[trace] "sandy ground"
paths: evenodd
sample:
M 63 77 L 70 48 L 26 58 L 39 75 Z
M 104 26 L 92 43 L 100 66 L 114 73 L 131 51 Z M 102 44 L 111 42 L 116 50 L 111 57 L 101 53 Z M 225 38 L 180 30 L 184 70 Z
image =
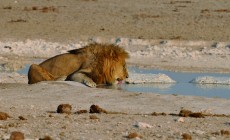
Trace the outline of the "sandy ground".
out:
M 124 1 L 118 0 L 114 1 L 102 0 L 62 0 L 58 1 L 50 0 L 33 1 L 21 0 L 0 1 L 0 82 L 0 112 L 8 113 L 11 117 L 6 120 L 0 120 L 0 138 L 8 139 L 13 131 L 19 131 L 24 133 L 26 139 L 38 139 L 47 136 L 53 139 L 127 139 L 130 133 L 137 133 L 141 139 L 183 139 L 182 134 L 187 133 L 194 139 L 229 139 L 230 123 L 229 119 L 230 111 L 230 101 L 226 99 L 197 97 L 191 96 L 149 94 L 126 92 L 118 90 L 88 88 L 76 83 L 43 82 L 35 85 L 27 85 L 27 76 L 14 73 L 26 64 L 30 64 L 57 54 L 63 53 L 72 48 L 79 48 L 92 41 L 115 43 L 123 47 L 130 53 L 131 57 L 128 61 L 129 66 L 133 65 L 150 68 L 164 69 L 178 71 L 193 71 L 208 72 L 229 73 L 230 61 L 229 43 L 230 35 L 229 25 L 230 4 L 229 0 L 216 1 L 182 0 L 178 1 L 172 0 L 128 0 Z M 98 105 L 111 113 L 92 114 L 88 113 L 78 114 L 74 112 L 84 109 L 88 111 L 92 104 Z M 176 116 L 183 108 L 196 112 L 200 112 L 207 115 L 202 118 Z M 71 115 L 56 113 L 58 105 L 64 103 L 72 105 Z M 167 114 L 155 116 L 151 114 L 154 112 Z M 99 119 L 91 119 L 94 114 Z
M 110 37 L 125 37 L 134 38 L 157 39 L 172 39 L 195 40 L 211 40 L 226 41 L 230 39 L 229 21 L 230 23 L 229 14 L 230 14 L 229 10 L 230 4 L 228 0 L 223 0 L 219 1 L 213 0 L 206 1 L 192 0 L 182 0 L 178 1 L 174 0 L 163 0 L 159 1 L 155 0 L 129 0 L 125 1 L 121 0 L 112 1 L 106 0 L 58 0 L 60 1 L 50 0 L 30 1 L 24 0 L 9 0 L 5 1 L 1 1 L 0 16 L 1 16 L 0 23 L 1 32 L 0 37 L 6 39 L 13 37 L 17 39 L 35 38 L 39 38 L 51 40 L 57 40 L 65 41 L 74 40 L 77 38 L 81 38 L 97 36 Z

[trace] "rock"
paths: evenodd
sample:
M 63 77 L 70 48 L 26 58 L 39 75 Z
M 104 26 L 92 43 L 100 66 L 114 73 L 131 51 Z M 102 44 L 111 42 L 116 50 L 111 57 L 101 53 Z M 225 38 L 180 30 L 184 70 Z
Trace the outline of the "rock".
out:
M 189 117 L 189 115 L 193 112 L 189 110 L 182 109 L 179 114 L 179 116 L 185 117 Z
M 183 133 L 182 136 L 183 139 L 186 140 L 192 140 L 192 136 L 186 133 Z
M 160 74 L 147 74 L 133 73 L 129 73 L 129 78 L 127 78 L 125 82 L 129 84 L 134 84 L 149 83 L 176 83 L 176 81 L 175 81 L 171 78 L 168 76 L 164 74 L 158 73 Z
M 39 140 L 51 140 L 53 139 L 49 136 L 45 136 L 44 138 L 39 138 Z
M 21 132 L 15 131 L 11 133 L 10 140 L 24 140 L 25 138 L 24 139 L 24 134 Z
M 175 120 L 178 122 L 180 122 L 184 123 L 185 121 L 183 117 L 181 117 Z
M 134 138 L 139 139 L 143 137 L 139 134 L 135 132 L 131 133 L 129 133 L 127 137 L 127 138 L 132 139 Z
M 226 130 L 222 130 L 220 131 L 221 135 L 226 136 L 230 136 L 230 131 Z
M 21 120 L 28 120 L 22 116 L 17 117 Z
M 72 106 L 68 104 L 60 104 L 57 109 L 57 113 L 63 113 L 70 114 L 72 109 Z
M 133 125 L 136 127 L 141 128 L 152 128 L 153 126 L 149 124 L 142 122 L 137 122 Z
M 91 105 L 90 109 L 90 113 L 107 113 L 107 111 L 101 108 L 97 105 Z
M 0 113 L 0 120 L 8 120 L 6 119 L 10 117 L 7 113 L 1 112 Z

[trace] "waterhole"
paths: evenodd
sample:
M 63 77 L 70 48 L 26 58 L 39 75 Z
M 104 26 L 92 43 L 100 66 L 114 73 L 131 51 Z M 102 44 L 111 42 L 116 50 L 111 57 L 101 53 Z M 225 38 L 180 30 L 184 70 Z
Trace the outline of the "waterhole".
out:
M 162 73 L 167 75 L 177 82 L 176 83 L 168 84 L 160 84 L 156 83 L 148 84 L 126 84 L 120 85 L 121 87 L 120 88 L 124 90 L 131 91 L 139 92 L 152 93 L 168 94 L 179 95 L 187 95 L 200 96 L 209 97 L 226 98 L 230 99 L 230 85 L 216 84 L 201 84 L 191 83 L 190 81 L 194 79 L 195 78 L 204 76 L 223 77 L 230 77 L 230 74 L 226 74 L 208 73 L 200 73 L 180 72 L 175 72 L 163 70 L 145 69 L 143 69 L 135 67 L 130 67 L 129 70 L 131 72 L 146 74 L 155 74 Z

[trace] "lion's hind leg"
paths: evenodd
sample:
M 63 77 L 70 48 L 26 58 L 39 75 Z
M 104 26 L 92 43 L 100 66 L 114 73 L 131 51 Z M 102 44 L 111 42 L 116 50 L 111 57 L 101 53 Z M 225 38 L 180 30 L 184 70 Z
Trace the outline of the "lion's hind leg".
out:
M 42 81 L 48 81 L 55 80 L 54 76 L 47 71 L 43 68 L 40 66 L 36 64 L 32 64 L 29 69 L 28 74 L 28 84 L 32 84 Z

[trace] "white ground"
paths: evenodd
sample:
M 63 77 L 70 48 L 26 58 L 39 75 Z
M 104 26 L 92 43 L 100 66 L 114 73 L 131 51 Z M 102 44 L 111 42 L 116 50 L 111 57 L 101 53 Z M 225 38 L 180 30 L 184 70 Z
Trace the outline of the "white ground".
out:
M 25 64 L 38 63 L 47 58 L 54 56 L 58 54 L 65 53 L 69 50 L 78 48 L 82 47 L 88 43 L 91 42 L 112 43 L 117 44 L 126 49 L 129 53 L 131 57 L 128 61 L 128 65 L 135 65 L 149 68 L 160 69 L 166 69 L 174 71 L 188 71 L 211 72 L 230 73 L 230 43 L 228 42 L 195 41 L 181 41 L 159 40 L 127 39 L 129 38 L 116 38 L 108 39 L 102 38 L 96 37 L 98 38 L 90 38 L 88 42 L 78 41 L 64 44 L 56 42 L 49 42 L 42 40 L 30 40 L 13 42 L 10 41 L 0 42 L 0 61 L 0 71 L 4 72 L 1 77 L 0 81 L 4 83 L 12 81 L 15 82 L 26 83 L 27 81 L 26 76 L 15 73 L 5 74 L 5 72 L 10 71 L 17 71 L 25 66 Z M 172 79 L 168 79 L 160 74 L 160 79 L 154 79 L 154 75 L 152 75 L 152 80 L 150 75 L 146 76 L 149 78 L 143 78 L 143 75 L 138 75 L 134 73 L 130 78 L 129 82 L 134 81 L 136 77 L 136 82 L 173 82 Z

